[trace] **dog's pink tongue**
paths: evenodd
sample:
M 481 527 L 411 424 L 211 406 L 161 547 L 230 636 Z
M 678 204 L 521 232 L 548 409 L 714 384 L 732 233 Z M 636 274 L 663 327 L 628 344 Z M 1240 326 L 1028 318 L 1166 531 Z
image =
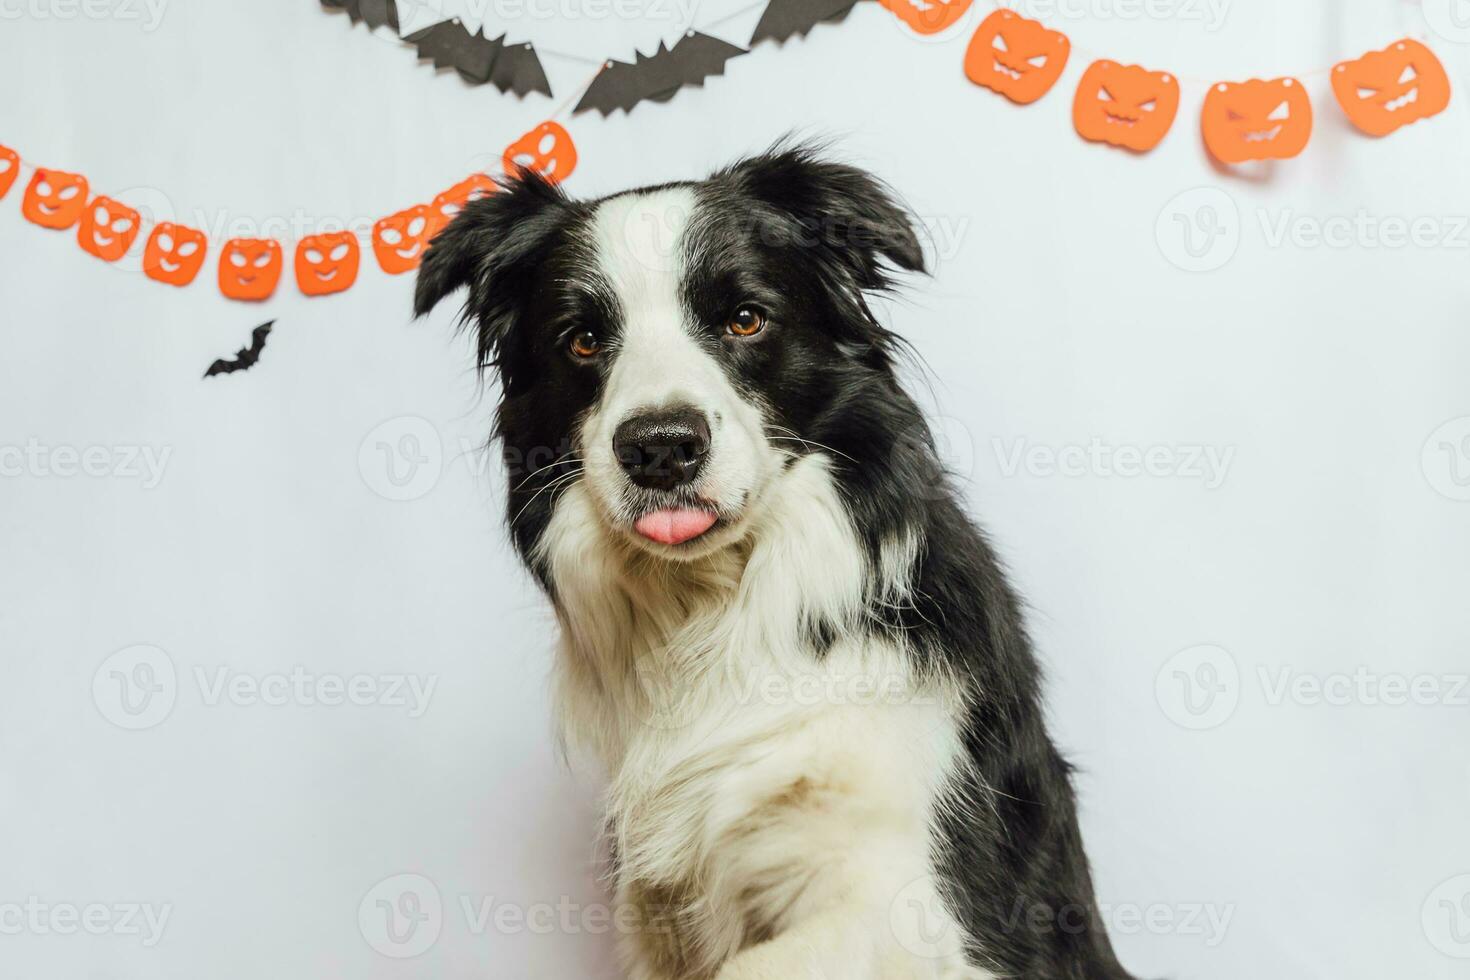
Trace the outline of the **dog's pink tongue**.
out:
M 635 522 L 634 529 L 641 535 L 651 540 L 670 545 L 677 545 L 697 537 L 709 529 L 716 521 L 716 515 L 708 511 L 690 508 L 665 508 L 648 513 Z

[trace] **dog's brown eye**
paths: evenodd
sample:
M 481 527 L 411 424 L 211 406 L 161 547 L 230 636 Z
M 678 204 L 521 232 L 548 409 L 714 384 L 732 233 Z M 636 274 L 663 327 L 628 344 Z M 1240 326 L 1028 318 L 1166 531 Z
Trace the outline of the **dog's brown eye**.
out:
M 580 358 L 590 358 L 600 353 L 602 346 L 595 334 L 590 331 L 580 331 L 570 339 L 569 348 L 571 353 Z
M 761 312 L 751 307 L 742 307 L 733 314 L 727 325 L 727 329 L 731 334 L 742 337 L 750 337 L 760 332 L 765 327 L 765 317 Z

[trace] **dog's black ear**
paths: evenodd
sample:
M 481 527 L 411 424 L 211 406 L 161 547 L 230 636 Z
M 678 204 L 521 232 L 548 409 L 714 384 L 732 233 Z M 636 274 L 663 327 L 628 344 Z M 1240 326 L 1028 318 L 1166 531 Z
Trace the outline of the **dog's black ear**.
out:
M 739 189 L 795 221 L 798 246 L 821 248 L 849 272 L 860 290 L 882 290 L 892 286 L 891 269 L 924 273 L 925 263 L 913 216 L 888 186 L 863 170 L 823 159 L 819 148 L 784 143 L 761 155 L 739 162 L 716 177 L 734 181 Z
M 467 205 L 433 240 L 424 257 L 417 277 L 414 300 L 415 314 L 423 317 L 447 296 L 464 286 L 470 287 L 463 311 L 464 320 L 475 325 L 480 367 L 494 364 L 501 346 L 529 298 L 535 270 L 575 207 L 562 191 L 534 171 L 523 169 L 500 180 L 497 192 Z

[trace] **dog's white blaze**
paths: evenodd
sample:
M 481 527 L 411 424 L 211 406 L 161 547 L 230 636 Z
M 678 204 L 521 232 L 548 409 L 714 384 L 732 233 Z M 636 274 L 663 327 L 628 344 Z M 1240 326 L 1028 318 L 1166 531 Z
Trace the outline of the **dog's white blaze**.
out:
M 560 497 L 540 548 L 557 588 L 562 643 L 557 665 L 557 706 L 568 740 L 595 752 L 610 774 L 607 808 L 616 836 L 621 902 L 679 906 L 672 933 L 640 932 L 624 940 L 630 975 L 641 980 L 748 980 L 819 976 L 859 979 L 978 977 L 960 954 L 962 934 L 936 891 L 930 828 L 962 754 L 952 686 L 918 681 L 897 642 L 844 632 L 821 659 L 814 655 L 805 627 L 815 612 L 852 623 L 873 589 L 900 596 L 904 581 L 874 582 L 909 565 L 897 559 L 913 544 L 894 545 L 878 570 L 870 566 L 840 500 L 826 459 L 812 455 L 781 473 L 762 494 L 738 543 L 694 561 L 672 565 L 649 559 L 601 523 L 589 486 L 579 485 Z M 680 950 L 682 973 L 661 965 L 669 947 Z
M 740 398 L 711 352 L 695 339 L 699 325 L 690 323 L 678 290 L 686 268 L 683 232 L 696 205 L 695 194 L 686 188 L 613 197 L 599 206 L 591 226 L 598 270 L 612 288 L 623 317 L 603 395 L 580 429 L 587 481 L 603 514 L 625 524 L 636 516 L 623 510 L 625 482 L 612 447 L 612 435 L 620 422 L 641 411 L 689 404 L 704 411 L 711 429 L 711 452 L 696 484 L 697 492 L 719 505 L 726 518 L 736 517 L 752 495 L 779 467 L 781 456 L 765 441 L 759 409 Z M 715 536 L 708 545 L 728 543 Z

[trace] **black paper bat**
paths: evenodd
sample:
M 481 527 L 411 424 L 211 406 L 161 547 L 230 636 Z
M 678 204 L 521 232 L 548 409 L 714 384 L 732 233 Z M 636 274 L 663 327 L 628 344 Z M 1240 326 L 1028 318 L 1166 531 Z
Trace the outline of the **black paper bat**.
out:
M 758 42 L 769 39 L 783 42 L 794 35 L 805 35 L 817 24 L 823 22 L 838 22 L 845 19 L 858 0 L 770 0 L 757 25 L 749 43 L 752 47 Z
M 213 362 L 204 374 L 205 378 L 220 374 L 232 373 L 250 369 L 259 359 L 275 321 L 268 321 L 252 330 L 250 346 L 239 350 L 234 360 L 218 359 Z
M 745 49 L 695 31 L 690 31 L 670 49 L 662 43 L 651 57 L 638 53 L 634 64 L 609 60 L 584 93 L 574 112 L 595 109 L 607 116 L 617 109 L 629 110 L 643 100 L 667 101 L 684 85 L 702 84 L 707 77 L 723 74 L 726 62 L 733 57 L 747 53 Z
M 504 45 L 504 34 L 498 41 L 502 46 L 492 66 L 490 80 L 501 92 L 514 91 L 516 95 L 523 97 L 530 92 L 537 92 L 551 97 L 552 92 L 542 65 L 531 43 Z
M 354 25 L 365 20 L 370 27 L 375 29 L 385 25 L 391 27 L 396 35 L 400 29 L 396 0 L 320 0 L 325 6 L 346 11 Z
M 416 46 L 420 59 L 432 59 L 436 68 L 454 67 L 467 82 L 478 85 L 491 81 L 492 70 L 503 46 L 502 39 L 489 40 L 477 32 L 470 32 L 457 17 L 434 25 L 406 36 L 404 40 Z

